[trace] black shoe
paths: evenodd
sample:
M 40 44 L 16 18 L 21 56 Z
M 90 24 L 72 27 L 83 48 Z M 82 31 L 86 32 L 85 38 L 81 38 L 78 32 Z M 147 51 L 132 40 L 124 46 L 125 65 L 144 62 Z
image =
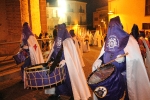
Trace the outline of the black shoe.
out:
M 59 96 L 57 95 L 50 95 L 47 100 L 59 100 Z

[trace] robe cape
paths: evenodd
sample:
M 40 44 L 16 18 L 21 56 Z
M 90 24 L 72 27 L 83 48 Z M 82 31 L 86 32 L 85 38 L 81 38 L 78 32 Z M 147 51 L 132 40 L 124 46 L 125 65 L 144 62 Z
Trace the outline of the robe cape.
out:
M 76 48 L 79 55 L 79 57 L 83 68 L 85 66 L 82 56 L 81 49 L 79 47 L 79 43 L 77 42 L 79 42 L 76 38 L 76 36 L 71 38 L 73 39 L 75 43 L 74 43 Z
M 27 41 L 28 41 L 29 49 L 31 61 L 32 65 L 43 63 L 44 63 L 43 55 L 42 54 L 41 49 L 39 45 L 39 44 L 34 36 L 30 35 Z

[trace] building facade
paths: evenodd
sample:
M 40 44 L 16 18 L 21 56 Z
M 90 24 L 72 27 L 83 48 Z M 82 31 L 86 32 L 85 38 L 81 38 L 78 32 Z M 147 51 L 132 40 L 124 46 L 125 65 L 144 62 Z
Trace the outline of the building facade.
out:
M 108 21 L 108 6 L 104 6 L 106 7 L 97 8 L 95 12 L 93 12 L 93 27 L 97 29 L 96 30 L 102 31 L 99 33 L 103 33 L 101 34 L 103 35 L 107 33 Z
M 74 29 L 76 34 L 79 35 L 83 34 L 86 30 L 86 4 L 85 2 L 81 2 L 76 0 L 65 0 L 65 5 L 63 1 L 63 3 L 58 2 L 60 1 L 62 2 L 61 0 L 57 0 L 58 5 L 54 7 L 49 5 L 51 4 L 47 3 L 46 12 L 47 10 L 47 24 L 48 32 L 51 33 L 52 33 L 53 30 L 55 25 L 59 24 L 64 23 L 67 25 L 67 29 L 69 30 Z
M 135 0 L 137 1 L 133 0 L 108 0 L 108 7 L 109 11 L 111 11 L 114 13 L 109 15 L 109 19 L 111 19 L 111 18 L 116 16 L 120 16 L 121 21 L 123 25 L 125 31 L 129 33 L 131 32 L 131 27 L 132 29 L 133 24 L 137 24 L 139 28 L 139 30 L 150 30 L 150 0 Z

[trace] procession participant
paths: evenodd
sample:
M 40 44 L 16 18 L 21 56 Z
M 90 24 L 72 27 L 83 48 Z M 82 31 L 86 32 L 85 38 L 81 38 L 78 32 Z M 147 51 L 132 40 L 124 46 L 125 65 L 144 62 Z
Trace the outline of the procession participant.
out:
M 94 63 L 92 67 L 92 69 L 93 71 L 97 69 L 98 67 L 96 66 L 99 66 L 104 63 L 106 64 L 107 63 L 113 59 L 115 59 L 114 63 L 113 61 L 112 63 L 121 74 L 120 75 L 124 77 L 124 81 L 127 87 L 126 86 L 126 91 L 125 100 L 149 100 L 150 98 L 150 94 L 149 96 L 150 90 L 150 85 L 148 77 L 140 51 L 139 47 L 137 42 L 132 35 L 127 34 L 122 28 L 122 24 L 121 24 L 119 16 L 116 17 L 111 19 L 109 25 L 108 31 L 105 43 L 102 49 L 98 58 Z M 109 99 L 106 100 L 119 100 L 123 95 L 119 93 L 117 92 L 119 91 L 113 91 L 112 89 L 112 94 L 106 94 L 106 95 Z M 97 98 L 95 95 L 93 96 L 94 100 L 104 100 L 106 99 L 100 98 L 102 99 Z M 124 57 L 120 57 L 120 55 L 127 53 L 129 54 Z M 117 88 L 117 84 L 114 84 L 116 85 L 109 83 L 114 86 Z M 110 84 L 108 83 L 106 83 L 106 84 Z
M 59 57 L 60 61 L 57 61 L 61 63 L 59 63 L 59 67 L 61 67 L 65 69 L 65 74 L 66 77 L 64 82 L 60 85 L 54 88 L 46 89 L 45 92 L 46 94 L 50 94 L 52 95 L 48 98 L 51 100 L 52 100 L 53 97 L 55 99 L 53 100 L 57 100 L 59 96 L 59 95 L 63 95 L 71 97 L 70 100 L 89 100 L 87 99 L 91 96 L 90 93 L 89 89 L 87 85 L 86 80 L 82 67 L 77 51 L 75 46 L 72 40 L 71 36 L 68 32 L 65 24 L 62 24 L 58 25 L 58 32 L 57 37 L 55 41 L 54 46 L 52 50 L 49 55 L 47 63 L 48 62 L 49 62 L 53 59 L 55 62 L 57 55 L 59 54 Z M 60 54 L 59 53 L 59 51 L 62 50 L 62 54 Z
M 72 37 L 73 40 L 76 48 L 79 55 L 79 56 L 81 63 L 82 67 L 86 66 L 85 65 L 82 57 L 81 48 L 80 50 L 81 46 L 79 42 L 76 37 L 75 32 L 74 34 L 74 30 L 70 30 L 69 32 Z
M 86 34 L 84 38 L 83 51 L 83 52 L 87 52 L 90 51 L 89 41 L 89 37 L 87 33 Z
M 44 62 L 41 50 L 39 45 L 36 39 L 29 26 L 27 22 L 26 21 L 23 25 L 22 33 L 22 37 L 21 41 L 22 39 L 21 47 L 19 51 L 23 50 L 26 51 L 26 55 L 28 56 L 25 61 L 23 65 L 22 64 L 21 69 L 22 83 L 24 80 L 24 68 L 28 67 L 32 65 L 43 63 L 44 63 Z

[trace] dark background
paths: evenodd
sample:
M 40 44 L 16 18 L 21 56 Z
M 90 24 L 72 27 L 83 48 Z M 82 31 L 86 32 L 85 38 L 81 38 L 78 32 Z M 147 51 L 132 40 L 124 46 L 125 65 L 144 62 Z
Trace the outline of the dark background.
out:
M 102 6 L 107 6 L 108 5 L 108 1 L 106 0 L 76 0 L 75 1 L 79 1 L 86 2 L 87 3 L 86 7 L 87 19 L 87 29 L 93 30 L 91 29 L 93 29 L 92 25 L 93 27 L 93 12 L 95 12 L 97 8 L 104 7 Z M 50 4 L 54 5 L 55 7 L 56 5 L 56 0 L 48 0 L 46 1 L 51 3 Z M 74 0 L 67 0 L 70 1 L 74 1 Z

